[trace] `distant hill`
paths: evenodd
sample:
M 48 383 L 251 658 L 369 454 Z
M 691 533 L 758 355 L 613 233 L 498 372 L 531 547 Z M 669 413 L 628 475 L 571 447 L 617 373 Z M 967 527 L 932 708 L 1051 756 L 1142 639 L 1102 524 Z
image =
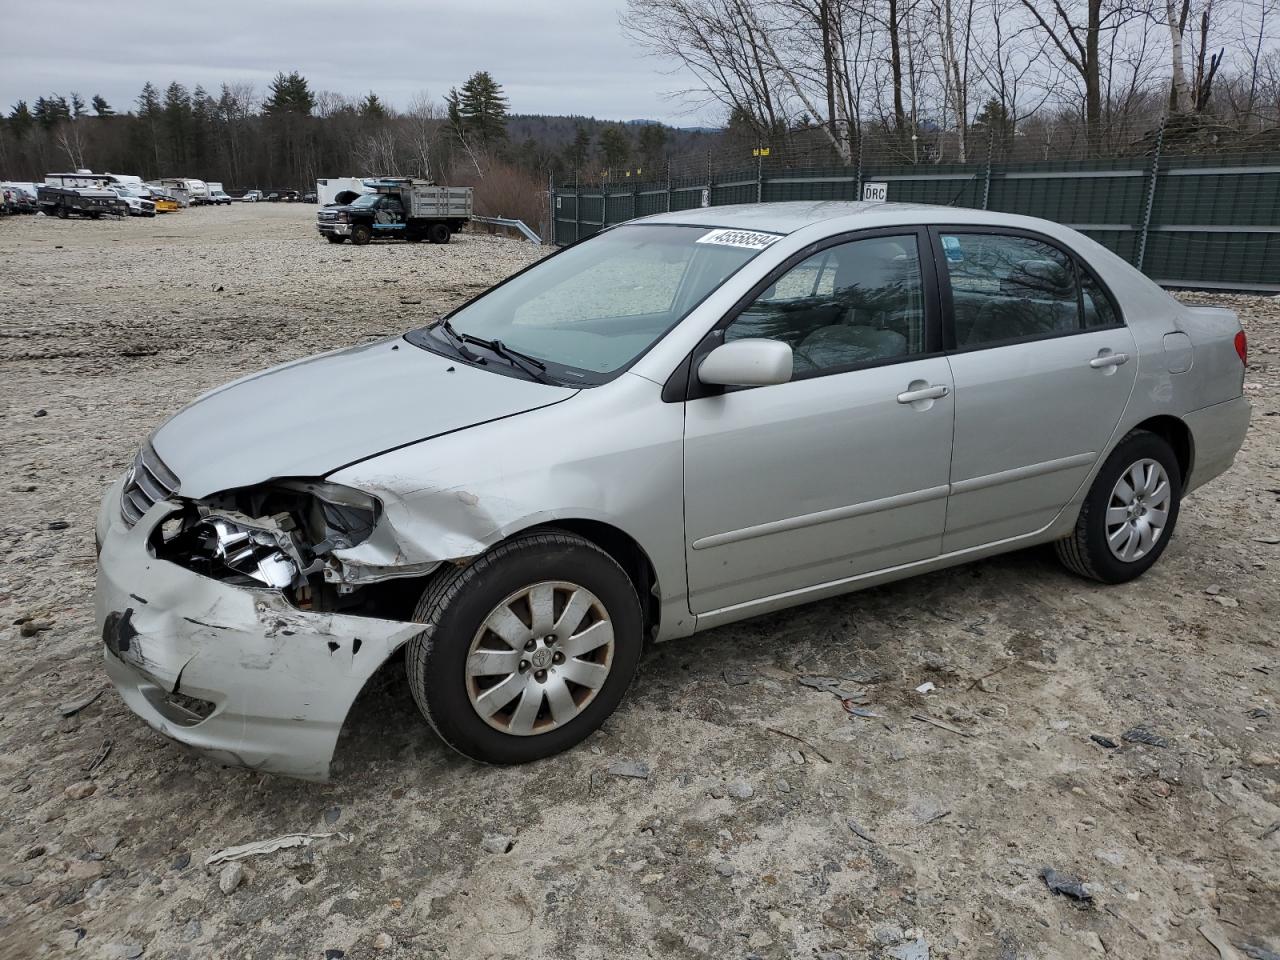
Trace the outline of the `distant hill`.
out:
M 633 145 L 637 142 L 640 127 L 655 125 L 663 126 L 668 134 L 664 153 L 675 162 L 694 156 L 705 156 L 708 151 L 714 151 L 719 147 L 724 130 L 713 127 L 675 127 L 647 119 L 637 119 L 625 121 L 607 121 L 585 116 L 569 115 L 511 114 L 507 122 L 507 139 L 512 146 L 519 147 L 531 143 L 540 151 L 560 156 L 573 140 L 580 125 L 591 138 L 593 154 L 601 131 L 610 126 L 621 126 L 627 129 Z

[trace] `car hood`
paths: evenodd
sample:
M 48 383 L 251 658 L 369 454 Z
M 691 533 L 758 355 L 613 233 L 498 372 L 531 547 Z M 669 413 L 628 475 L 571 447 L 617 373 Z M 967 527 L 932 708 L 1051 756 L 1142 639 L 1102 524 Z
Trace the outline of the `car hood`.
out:
M 150 438 L 157 455 L 180 480 L 179 494 L 192 499 L 281 477 L 317 477 L 388 450 L 556 403 L 575 395 L 576 390 L 519 379 L 452 360 L 396 338 L 296 361 L 238 380 L 203 395 L 163 424 Z

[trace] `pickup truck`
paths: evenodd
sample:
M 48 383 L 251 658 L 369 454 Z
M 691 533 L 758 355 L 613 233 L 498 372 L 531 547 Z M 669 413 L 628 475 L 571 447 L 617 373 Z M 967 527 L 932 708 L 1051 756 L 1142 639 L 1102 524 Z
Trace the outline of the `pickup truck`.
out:
M 317 224 L 318 232 L 333 244 L 349 239 L 356 245 L 366 244 L 376 237 L 401 237 L 411 242 L 445 243 L 469 221 L 472 213 L 473 188 L 440 186 L 425 180 L 389 178 L 364 182 L 376 192 L 361 196 L 349 204 L 332 204 L 319 211 Z

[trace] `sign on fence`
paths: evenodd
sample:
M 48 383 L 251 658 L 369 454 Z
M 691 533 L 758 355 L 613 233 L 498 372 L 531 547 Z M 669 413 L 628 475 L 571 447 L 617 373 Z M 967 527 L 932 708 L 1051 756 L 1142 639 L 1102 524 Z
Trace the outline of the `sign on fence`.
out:
M 862 198 L 864 202 L 886 202 L 887 198 L 887 182 L 868 182 L 863 185 L 863 191 Z

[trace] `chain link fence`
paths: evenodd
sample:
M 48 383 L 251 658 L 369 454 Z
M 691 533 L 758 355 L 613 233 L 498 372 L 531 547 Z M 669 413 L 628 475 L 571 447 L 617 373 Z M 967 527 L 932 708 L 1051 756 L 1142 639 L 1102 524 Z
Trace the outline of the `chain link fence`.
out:
M 1280 151 L 1227 154 L 1194 153 L 1165 145 L 1159 131 L 1139 154 L 1119 158 L 1030 161 L 998 160 L 986 141 L 981 144 L 982 160 L 965 163 L 907 163 L 883 152 L 847 165 L 759 156 L 735 166 L 708 156 L 705 165 L 687 162 L 658 180 L 638 173 L 589 184 L 578 182 L 555 186 L 551 197 L 552 235 L 557 246 L 571 243 L 608 226 L 651 214 L 728 204 L 792 201 L 861 200 L 866 183 L 885 183 L 888 201 L 960 206 L 1042 217 L 1077 228 L 1166 286 L 1280 292 Z

